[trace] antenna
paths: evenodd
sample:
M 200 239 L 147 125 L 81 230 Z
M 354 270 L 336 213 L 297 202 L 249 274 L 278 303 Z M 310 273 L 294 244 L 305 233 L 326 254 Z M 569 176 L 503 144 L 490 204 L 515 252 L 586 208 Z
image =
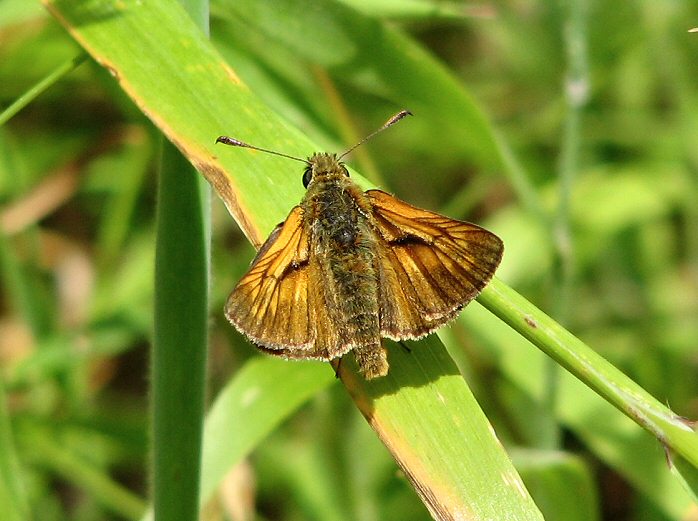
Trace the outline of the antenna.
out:
M 363 144 L 372 138 L 377 134 L 388 128 L 401 120 L 407 116 L 413 115 L 410 111 L 406 110 L 402 110 L 390 118 L 379 128 L 348 149 L 337 158 L 340 160 L 355 149 Z
M 221 143 L 232 146 L 247 148 L 287 158 L 308 164 L 307 160 L 275 151 L 266 149 L 248 144 L 237 139 L 231 137 L 225 136 L 220 136 L 216 139 L 216 143 Z
M 255 146 L 228 136 L 220 136 L 216 139 L 216 143 L 222 143 L 227 145 L 251 149 L 279 156 L 309 164 L 308 160 L 289 155 L 279 152 Z M 402 110 L 390 118 L 379 128 L 364 138 L 339 156 L 338 159 L 339 160 L 364 143 L 379 133 L 398 122 L 407 116 L 412 115 L 410 111 L 406 110 Z

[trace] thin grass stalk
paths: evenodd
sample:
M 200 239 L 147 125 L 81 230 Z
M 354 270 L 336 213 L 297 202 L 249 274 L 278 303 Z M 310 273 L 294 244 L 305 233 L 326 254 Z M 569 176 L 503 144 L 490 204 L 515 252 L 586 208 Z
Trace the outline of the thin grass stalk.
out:
M 623 413 L 659 440 L 667 451 L 673 450 L 698 467 L 698 437 L 691 423 L 678 415 L 659 402 L 646 391 L 567 330 L 495 277 L 478 297 L 478 302 L 536 346 Z
M 558 170 L 559 185 L 558 190 L 558 206 L 553 218 L 552 240 L 554 257 L 553 262 L 554 269 L 552 274 L 553 300 L 552 305 L 553 315 L 560 324 L 565 325 L 569 322 L 570 298 L 574 282 L 574 239 L 570 224 L 570 203 L 575 179 L 580 168 L 579 162 L 581 143 L 580 133 L 582 112 L 587 100 L 589 85 L 586 45 L 585 15 L 586 7 L 584 0 L 570 0 L 563 5 L 564 13 L 563 38 L 567 59 L 567 70 L 564 80 L 564 89 L 566 105 L 566 116 L 563 130 Z M 549 412 L 548 421 L 542 424 L 540 442 L 542 447 L 557 448 L 560 443 L 560 432 L 555 419 L 555 413 L 560 375 L 560 367 L 552 360 L 548 360 L 545 371 L 544 398 L 544 405 Z
M 88 54 L 82 51 L 81 53 L 59 65 L 49 74 L 44 78 L 38 82 L 18 98 L 0 114 L 0 126 L 4 125 L 5 123 L 35 99 L 42 93 L 87 60 Z

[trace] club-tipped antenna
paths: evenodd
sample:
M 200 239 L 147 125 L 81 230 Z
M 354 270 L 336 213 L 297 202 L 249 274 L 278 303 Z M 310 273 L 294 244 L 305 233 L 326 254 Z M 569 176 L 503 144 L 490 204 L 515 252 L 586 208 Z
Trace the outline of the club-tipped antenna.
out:
M 401 120 L 407 116 L 413 115 L 410 111 L 406 110 L 402 110 L 390 118 L 379 128 L 348 149 L 337 158 L 340 160 L 355 149 L 363 144 L 372 138 L 377 134 L 388 128 Z
M 216 139 L 216 143 L 222 143 L 231 146 L 246 148 L 279 156 L 309 164 L 308 160 L 300 158 L 272 150 L 266 149 L 249 144 L 235 138 L 227 136 L 220 136 Z M 408 116 L 413 114 L 407 110 L 402 110 L 390 118 L 379 128 L 345 151 L 337 158 L 339 160 L 369 140 L 377 134 L 388 128 Z
M 283 157 L 301 162 L 308 164 L 307 160 L 275 151 L 258 147 L 228 136 L 219 136 L 216 141 L 216 143 L 221 143 L 232 146 L 247 148 Z

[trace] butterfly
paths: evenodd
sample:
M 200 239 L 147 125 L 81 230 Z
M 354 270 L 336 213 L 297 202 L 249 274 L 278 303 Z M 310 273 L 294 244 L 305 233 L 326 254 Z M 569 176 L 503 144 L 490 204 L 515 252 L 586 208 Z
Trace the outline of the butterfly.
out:
M 490 281 L 502 258 L 504 245 L 496 235 L 474 224 L 452 219 L 411 205 L 381 190 L 362 191 L 350 178 L 341 158 L 374 135 L 410 114 L 402 110 L 386 122 L 383 126 L 343 154 L 316 153 L 305 160 L 253 146 L 233 138 L 221 135 L 216 142 L 263 151 L 304 162 L 303 183 L 306 189 L 305 197 L 271 233 L 226 302 L 225 315 L 232 324 L 262 351 L 289 359 L 311 359 L 331 361 L 352 351 L 362 376 L 369 379 L 387 375 L 389 367 L 386 350 L 381 341 L 382 336 L 396 341 L 422 338 L 453 319 Z

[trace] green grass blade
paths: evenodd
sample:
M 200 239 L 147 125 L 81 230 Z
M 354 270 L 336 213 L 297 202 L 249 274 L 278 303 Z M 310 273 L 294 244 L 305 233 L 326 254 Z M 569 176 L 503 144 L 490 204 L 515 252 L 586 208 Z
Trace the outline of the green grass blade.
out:
M 410 352 L 400 345 L 389 342 L 391 370 L 386 377 L 368 381 L 357 375 L 354 367 L 348 368 L 349 362 L 341 362 L 340 373 L 344 383 L 364 416 L 402 468 L 435 519 L 541 519 L 540 514 L 504 452 L 496 449 L 500 444 L 490 425 L 438 337 L 432 336 L 420 342 L 409 342 Z
M 152 370 L 153 443 L 153 497 L 156 520 L 198 519 L 199 472 L 204 402 L 208 307 L 208 235 L 207 230 L 208 188 L 201 185 L 188 163 L 175 149 L 164 151 L 158 196 L 158 228 L 156 245 L 155 296 L 155 325 Z

